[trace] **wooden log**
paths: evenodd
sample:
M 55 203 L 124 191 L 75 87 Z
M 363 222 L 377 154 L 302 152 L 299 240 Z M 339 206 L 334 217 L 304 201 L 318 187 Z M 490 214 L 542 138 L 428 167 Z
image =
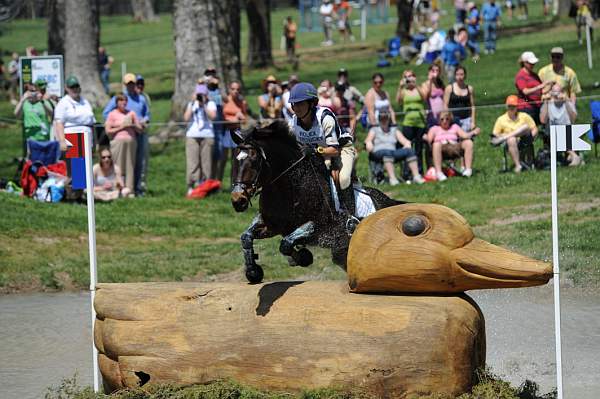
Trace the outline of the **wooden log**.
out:
M 485 336 L 483 315 L 475 303 L 466 295 L 448 296 L 404 296 L 360 295 L 349 293 L 346 282 L 312 282 L 282 282 L 253 285 L 238 283 L 172 283 L 98 284 L 95 305 L 99 321 L 94 336 L 100 355 L 101 370 L 106 386 L 111 390 L 151 383 L 194 384 L 229 378 L 260 389 L 293 391 L 322 387 L 361 388 L 381 397 L 403 397 L 409 394 L 438 392 L 457 395 L 468 390 L 473 381 L 474 370 L 485 365 Z
M 552 265 L 513 252 L 474 237 L 471 227 L 462 216 L 450 208 L 433 204 L 405 204 L 380 210 L 362 221 L 352 236 L 348 253 L 347 270 L 350 287 L 353 292 L 434 293 L 455 293 L 476 289 L 523 287 L 546 284 L 552 276 Z

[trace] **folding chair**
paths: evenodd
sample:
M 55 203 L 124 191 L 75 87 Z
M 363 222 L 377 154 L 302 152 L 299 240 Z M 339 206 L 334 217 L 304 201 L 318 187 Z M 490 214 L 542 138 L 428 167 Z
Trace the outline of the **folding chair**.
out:
M 598 143 L 600 143 L 600 101 L 590 101 L 590 108 L 592 115 L 592 129 L 588 133 L 588 138 L 593 142 L 594 146 L 595 157 L 598 158 Z

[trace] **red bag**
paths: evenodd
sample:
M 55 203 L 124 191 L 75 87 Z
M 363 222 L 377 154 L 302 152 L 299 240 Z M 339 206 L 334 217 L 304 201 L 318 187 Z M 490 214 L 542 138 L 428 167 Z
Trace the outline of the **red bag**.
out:
M 191 193 L 186 196 L 189 199 L 201 199 L 205 197 L 209 194 L 218 190 L 221 188 L 221 183 L 219 180 L 211 179 L 207 179 L 195 188 L 193 189 Z

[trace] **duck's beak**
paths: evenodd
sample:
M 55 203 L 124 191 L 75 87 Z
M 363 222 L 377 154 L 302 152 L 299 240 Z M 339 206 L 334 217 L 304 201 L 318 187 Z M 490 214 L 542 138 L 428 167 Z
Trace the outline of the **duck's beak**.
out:
M 464 290 L 473 289 L 498 288 L 526 287 L 546 284 L 552 276 L 552 267 L 550 263 L 540 261 L 515 253 L 482 240 L 475 238 L 461 248 L 450 251 L 451 259 L 454 264 L 455 282 L 462 286 L 469 287 Z

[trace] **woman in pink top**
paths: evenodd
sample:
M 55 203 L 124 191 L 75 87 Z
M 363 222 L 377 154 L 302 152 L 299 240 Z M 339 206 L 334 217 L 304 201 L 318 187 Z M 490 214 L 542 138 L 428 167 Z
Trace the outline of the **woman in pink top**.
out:
M 437 180 L 442 181 L 446 180 L 447 176 L 442 172 L 442 164 L 443 156 L 452 157 L 457 157 L 462 155 L 464 158 L 464 168 L 462 172 L 463 176 L 468 177 L 472 176 L 473 146 L 472 138 L 478 131 L 467 133 L 459 126 L 453 123 L 453 116 L 451 112 L 447 111 L 442 111 L 439 117 L 439 124 L 430 128 L 427 135 L 427 139 L 431 146 L 432 150 L 433 163 L 435 168 Z
M 431 64 L 428 71 L 428 79 L 421 85 L 421 89 L 427 100 L 428 107 L 427 122 L 428 126 L 438 125 L 439 114 L 445 109 L 443 96 L 444 96 L 445 85 L 441 77 L 440 65 L 435 64 Z
M 117 108 L 110 112 L 105 123 L 105 130 L 111 141 L 110 148 L 114 162 L 120 169 L 124 175 L 125 182 L 125 186 L 133 192 L 134 190 L 134 172 L 136 152 L 137 147 L 136 140 L 136 134 L 142 131 L 142 127 L 134 112 L 127 110 L 127 97 L 122 94 L 116 96 L 116 100 Z

